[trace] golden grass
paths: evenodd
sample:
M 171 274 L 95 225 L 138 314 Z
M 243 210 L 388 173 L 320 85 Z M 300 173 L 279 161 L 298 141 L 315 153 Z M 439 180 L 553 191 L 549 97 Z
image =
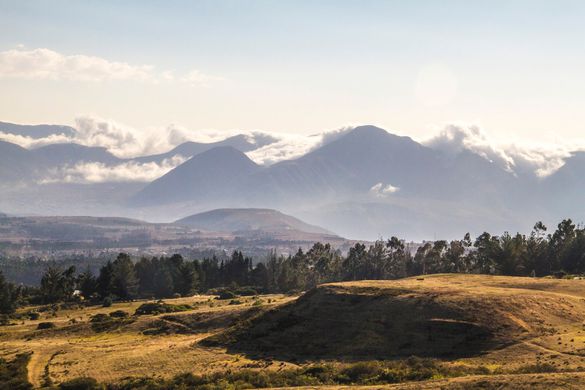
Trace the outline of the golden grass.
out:
M 424 389 L 438 388 L 455 389 L 482 386 L 489 388 L 484 382 L 490 381 L 504 388 L 531 388 L 519 386 L 525 382 L 536 388 L 555 388 L 557 382 L 569 388 L 585 388 L 585 374 L 575 371 L 585 371 L 585 280 L 565 280 L 466 275 L 435 275 L 394 281 L 366 281 L 328 284 L 321 287 L 351 300 L 351 296 L 395 296 L 400 302 L 421 299 L 451 308 L 460 306 L 471 315 L 464 320 L 491 327 L 501 343 L 496 347 L 471 356 L 446 359 L 447 364 L 486 368 L 493 375 L 448 379 L 385 387 L 401 389 L 419 388 Z M 54 384 L 80 376 L 91 376 L 99 381 L 112 382 L 131 376 L 159 376 L 167 378 L 185 372 L 200 374 L 237 368 L 282 369 L 305 363 L 291 363 L 281 359 L 256 359 L 232 348 L 203 346 L 199 341 L 209 336 L 221 334 L 226 330 L 220 327 L 191 334 L 144 335 L 142 332 L 163 316 L 138 316 L 134 322 L 113 331 L 97 333 L 91 329 L 89 319 L 96 314 L 122 310 L 132 314 L 143 301 L 117 303 L 107 309 L 98 306 L 81 309 L 59 310 L 54 317 L 44 312 L 38 320 L 28 320 L 0 328 L 0 356 L 10 358 L 21 352 L 33 352 L 28 368 L 30 381 L 37 387 L 42 384 L 47 371 Z M 243 305 L 229 305 L 229 301 L 218 301 L 208 295 L 165 300 L 169 303 L 195 305 L 192 311 L 172 314 L 178 316 L 189 316 L 199 313 L 210 316 L 232 313 L 236 316 L 253 307 L 253 298 L 239 298 Z M 263 303 L 282 311 L 298 304 L 294 302 L 296 298 L 282 295 L 261 296 Z M 566 373 L 511 374 L 515 369 L 544 362 Z M 346 342 L 363 344 L 384 342 L 384 334 L 373 332 L 360 334 Z M 36 330 L 38 322 L 54 321 L 58 328 L 40 331 Z M 446 323 L 463 319 L 431 316 L 433 321 Z M 335 315 L 331 307 L 315 307 L 315 311 Z M 349 313 L 339 313 L 340 318 Z
M 116 310 L 123 310 L 132 314 L 143 301 L 117 303 L 107 308 L 95 306 L 82 309 L 58 311 L 56 317 L 43 313 L 39 320 L 26 320 L 16 325 L 1 328 L 0 340 L 0 356 L 9 358 L 18 353 L 29 351 L 33 352 L 29 366 L 29 380 L 36 388 L 43 383 L 46 365 L 49 365 L 50 379 L 55 383 L 82 376 L 90 376 L 100 381 L 109 382 L 131 376 L 156 376 L 169 377 L 186 372 L 202 373 L 225 369 L 229 367 L 263 367 L 265 363 L 252 361 L 217 348 L 205 348 L 197 345 L 197 341 L 210 335 L 206 333 L 181 335 L 177 334 L 150 336 L 143 335 L 142 331 L 158 318 L 163 316 L 139 316 L 135 322 L 120 329 L 110 332 L 96 333 L 91 330 L 88 322 L 91 316 L 100 313 L 106 314 Z M 238 310 L 244 307 L 252 307 L 254 301 L 250 298 L 241 298 L 243 305 L 229 305 L 229 301 L 217 301 L 208 296 L 196 296 L 189 298 L 183 298 L 164 300 L 169 303 L 195 305 L 195 309 L 178 315 L 186 315 L 196 313 L 221 313 Z M 294 299 L 283 295 L 268 295 L 261 298 L 266 302 L 271 299 L 271 305 L 278 305 Z M 36 331 L 38 323 L 47 321 L 54 322 L 57 326 L 55 330 Z M 74 324 L 69 323 L 72 318 L 78 322 Z

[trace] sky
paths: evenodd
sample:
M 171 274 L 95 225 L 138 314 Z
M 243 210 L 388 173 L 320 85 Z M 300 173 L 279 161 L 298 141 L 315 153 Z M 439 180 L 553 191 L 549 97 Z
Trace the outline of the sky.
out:
M 451 122 L 479 126 L 500 142 L 576 142 L 583 139 L 585 116 L 585 1 L 346 1 L 342 0 L 288 1 L 174 1 L 59 1 L 0 0 L 0 121 L 31 124 L 40 123 L 76 124 L 76 118 L 91 116 L 113 120 L 136 129 L 163 128 L 174 125 L 192 129 L 238 130 L 309 134 L 359 124 L 373 124 L 416 139 L 427 139 Z

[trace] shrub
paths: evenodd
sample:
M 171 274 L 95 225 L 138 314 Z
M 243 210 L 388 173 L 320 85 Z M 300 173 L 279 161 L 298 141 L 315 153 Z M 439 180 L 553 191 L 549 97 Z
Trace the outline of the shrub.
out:
M 126 312 L 122 310 L 115 310 L 117 311 L 110 312 L 109 315 L 110 317 L 117 318 L 125 318 L 129 316 L 130 315 Z
M 120 326 L 134 322 L 134 320 L 130 318 L 126 317 L 113 317 L 113 316 L 101 313 L 99 313 L 93 316 L 92 316 L 90 320 L 92 329 L 96 332 L 101 332 L 113 330 L 119 328 Z
M 10 318 L 9 316 L 5 314 L 1 314 L 0 317 L 0 326 L 5 326 L 10 325 Z
M 237 299 L 232 299 L 229 303 L 229 305 L 239 305 L 243 303 L 243 302 Z
M 168 304 L 161 301 L 153 302 L 145 303 L 138 307 L 135 312 L 136 315 L 155 315 L 159 314 L 176 312 L 187 311 L 192 309 L 192 307 L 188 305 L 178 305 Z
M 253 288 L 249 286 L 244 286 L 246 287 L 241 287 L 235 290 L 234 291 L 235 294 L 243 296 L 251 296 L 258 295 L 258 291 Z
M 42 322 L 37 325 L 37 329 L 40 330 L 47 329 L 51 329 L 56 327 L 55 323 L 51 322 Z
M 27 367 L 31 354 L 18 354 L 12 361 L 8 361 L 3 358 L 0 358 L 0 389 L 21 390 L 28 390 L 33 388 L 31 384 L 28 381 L 28 374 Z
M 231 291 L 227 290 L 223 290 L 218 293 L 218 299 L 223 300 L 231 299 L 236 298 L 236 294 L 235 294 Z
M 89 377 L 82 377 L 78 378 L 75 378 L 68 381 L 64 382 L 59 385 L 59 389 L 66 390 L 97 390 L 101 388 L 98 383 L 96 379 Z
M 28 316 L 30 320 L 38 320 L 40 317 L 40 313 L 31 311 L 31 312 L 28 313 Z
M 105 307 L 111 307 L 113 302 L 111 297 L 105 297 L 102 303 L 102 306 Z

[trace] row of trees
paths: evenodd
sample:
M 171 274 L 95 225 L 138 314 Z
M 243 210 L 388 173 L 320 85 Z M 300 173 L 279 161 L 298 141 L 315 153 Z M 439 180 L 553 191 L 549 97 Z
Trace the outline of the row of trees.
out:
M 307 253 L 300 249 L 294 255 L 284 256 L 273 253 L 254 266 L 252 260 L 236 250 L 228 260 L 219 261 L 216 257 L 187 261 L 181 256 L 142 258 L 134 263 L 128 254 L 121 254 L 113 261 L 107 262 L 96 276 L 88 269 L 78 275 L 73 266 L 63 270 L 57 267 L 48 267 L 41 280 L 40 288 L 33 292 L 39 301 L 49 303 L 70 299 L 78 289 L 83 297 L 97 299 L 131 299 L 139 297 L 153 297 L 162 298 L 208 291 L 213 288 L 231 286 L 252 286 L 261 292 L 286 292 L 306 290 L 325 282 L 371 279 L 392 279 L 423 274 L 442 273 L 473 273 L 536 276 L 550 275 L 558 272 L 585 273 L 585 229 L 578 227 L 570 220 L 563 220 L 552 234 L 548 234 L 545 226 L 539 222 L 528 236 L 522 234 L 494 236 L 484 232 L 473 241 L 468 233 L 462 240 L 425 242 L 414 251 L 395 236 L 386 241 L 379 240 L 368 246 L 357 242 L 345 256 L 328 244 L 316 243 Z M 0 311 L 8 312 L 14 309 L 15 302 L 25 291 L 6 282 L 0 273 Z

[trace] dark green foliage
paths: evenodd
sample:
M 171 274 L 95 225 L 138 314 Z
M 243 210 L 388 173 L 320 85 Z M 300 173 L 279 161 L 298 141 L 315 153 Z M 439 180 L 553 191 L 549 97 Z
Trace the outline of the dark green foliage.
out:
M 102 304 L 103 307 L 111 307 L 113 302 L 112 298 L 109 296 L 108 296 L 104 298 Z
M 221 290 L 218 294 L 218 299 L 223 300 L 232 299 L 236 297 L 236 294 L 233 292 L 229 290 Z
M 192 310 L 193 308 L 188 305 L 178 305 L 168 304 L 161 301 L 156 302 L 146 303 L 139 306 L 136 310 L 135 315 L 154 315 L 166 313 L 170 313 L 184 311 Z
M 59 385 L 59 389 L 64 390 L 96 390 L 104 388 L 93 378 L 86 377 L 80 377 L 82 378 L 77 378 L 64 382 Z
M 42 322 L 38 324 L 37 327 L 38 330 L 51 329 L 55 328 L 57 326 L 52 322 Z
M 13 284 L 6 281 L 2 272 L 0 270 L 0 314 L 10 314 L 14 312 L 16 308 L 17 301 L 18 295 L 17 290 Z
M 380 385 L 412 381 L 428 380 L 434 377 L 452 377 L 464 375 L 486 373 L 480 368 L 454 368 L 431 359 L 410 358 L 405 360 L 380 362 L 363 362 L 340 366 L 325 364 L 318 364 L 296 369 L 272 370 L 255 370 L 245 369 L 204 375 L 182 374 L 168 380 L 148 378 L 131 378 L 116 384 L 108 385 L 108 389 L 113 390 L 141 389 L 145 390 L 174 389 L 190 389 L 194 388 L 209 389 L 237 389 L 310 386 L 369 385 Z
M 539 221 L 530 235 L 504 233 L 498 237 L 486 232 L 472 240 L 468 233 L 462 240 L 425 242 L 414 250 L 395 236 L 386 241 L 379 239 L 369 246 L 356 242 L 345 257 L 328 244 L 316 243 L 306 252 L 300 249 L 294 255 L 280 256 L 273 252 L 254 266 L 252 259 L 235 250 L 230 257 L 221 261 L 216 257 L 187 261 L 181 256 L 142 258 L 134 265 L 128 254 L 120 253 L 114 261 L 109 261 L 101 268 L 98 278 L 94 277 L 89 269 L 78 276 L 74 275 L 75 267 L 64 269 L 51 265 L 46 270 L 39 289 L 15 286 L 6 282 L 0 273 L 0 314 L 11 314 L 19 304 L 36 304 L 75 300 L 71 293 L 78 288 L 84 297 L 100 297 L 106 306 L 119 299 L 150 298 L 167 298 L 190 295 L 196 292 L 208 292 L 221 291 L 219 299 L 233 299 L 239 295 L 255 295 L 259 293 L 293 293 L 308 290 L 321 283 L 370 279 L 394 279 L 409 276 L 439 273 L 473 273 L 533 276 L 555 275 L 560 273 L 585 274 L 585 230 L 568 219 L 561 222 L 553 234 L 546 234 L 547 228 Z
M 117 318 L 125 318 L 129 316 L 130 315 L 126 312 L 122 310 L 115 310 L 117 311 L 110 312 L 109 315 L 110 317 Z
M 134 319 L 126 317 L 117 317 L 100 313 L 93 316 L 90 321 L 92 329 L 97 332 L 111 331 L 117 329 L 122 326 L 134 322 Z
M 0 358 L 0 390 L 26 390 L 31 389 L 34 387 L 28 382 L 27 367 L 31 354 L 18 354 L 12 361 L 8 361 L 3 358 Z
M 71 298 L 76 285 L 75 276 L 75 267 L 72 266 L 64 270 L 56 266 L 48 266 L 41 280 L 40 293 L 44 303 L 52 303 L 66 300 Z
M 98 285 L 97 280 L 91 271 L 88 267 L 84 273 L 78 275 L 77 280 L 77 284 L 78 288 L 81 292 L 82 296 L 87 299 L 97 292 Z
M 28 313 L 27 313 L 30 320 L 38 320 L 40 318 L 40 314 L 37 312 L 32 311 Z

